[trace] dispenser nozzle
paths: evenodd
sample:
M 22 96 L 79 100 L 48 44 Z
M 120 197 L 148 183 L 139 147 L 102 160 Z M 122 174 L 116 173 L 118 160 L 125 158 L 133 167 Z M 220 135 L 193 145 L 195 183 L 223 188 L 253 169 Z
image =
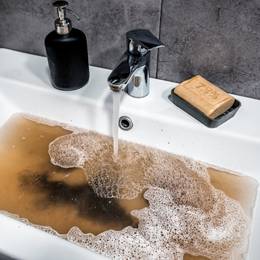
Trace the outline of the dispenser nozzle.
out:
M 53 5 L 57 10 L 57 14 L 60 20 L 64 20 L 66 16 L 66 7 L 68 6 L 68 2 L 66 1 L 55 1 L 53 4 Z
M 58 17 L 58 19 L 56 19 L 55 24 L 56 31 L 58 34 L 65 35 L 69 33 L 71 31 L 72 27 L 71 20 L 67 18 L 66 19 L 66 14 L 67 6 L 69 5 L 67 1 L 55 1 L 53 4 L 53 5 L 56 9 Z

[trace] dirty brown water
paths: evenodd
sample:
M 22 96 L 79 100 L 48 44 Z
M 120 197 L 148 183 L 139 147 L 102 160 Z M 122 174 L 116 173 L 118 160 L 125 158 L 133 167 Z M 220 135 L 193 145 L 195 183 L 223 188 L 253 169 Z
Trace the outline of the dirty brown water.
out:
M 138 190 L 134 198 L 120 198 L 116 196 L 101 196 L 96 190 L 87 176 L 86 167 L 65 168 L 56 166 L 50 162 L 50 157 L 48 152 L 49 144 L 58 138 L 71 134 L 73 132 L 60 126 L 52 126 L 32 119 L 20 114 L 11 117 L 0 130 L 0 211 L 13 214 L 20 218 L 26 219 L 33 224 L 45 227 L 49 227 L 60 234 L 67 234 L 73 227 L 77 227 L 85 234 L 90 233 L 97 235 L 108 230 L 120 230 L 129 226 L 137 229 L 139 222 L 137 217 L 132 215 L 131 211 L 145 208 L 149 206 L 149 201 L 143 197 L 145 189 Z M 246 216 L 251 217 L 256 195 L 256 182 L 251 178 L 208 167 L 211 185 L 222 191 L 230 198 L 240 204 Z M 184 253 L 184 260 L 199 259 L 209 259 L 201 256 L 194 256 Z M 111 158 L 113 153 L 112 140 L 107 145 Z M 96 156 L 94 168 L 97 164 L 103 159 Z M 138 167 L 132 170 L 137 172 L 135 177 L 138 184 Z M 110 167 L 110 162 L 105 164 L 100 162 L 103 167 Z M 121 160 L 127 155 L 122 154 Z M 149 167 L 149 162 L 143 165 Z M 93 136 L 99 136 L 96 132 Z

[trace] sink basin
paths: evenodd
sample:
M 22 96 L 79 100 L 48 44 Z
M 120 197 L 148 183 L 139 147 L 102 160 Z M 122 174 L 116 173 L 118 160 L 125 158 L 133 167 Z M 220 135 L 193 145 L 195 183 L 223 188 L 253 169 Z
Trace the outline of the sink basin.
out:
M 121 103 L 120 116 L 127 116 L 133 120 L 133 128 L 129 131 L 119 130 L 119 138 L 129 141 L 153 147 L 172 153 L 186 156 L 191 158 L 250 176 L 260 182 L 260 101 L 242 97 L 235 96 L 243 105 L 235 117 L 216 129 L 208 129 L 175 106 L 168 100 L 168 96 L 175 83 L 151 79 L 151 92 L 149 96 L 143 99 L 135 99 L 124 94 Z M 112 96 L 107 84 L 107 80 L 110 70 L 94 67 L 90 68 L 90 81 L 87 87 L 71 92 L 62 92 L 50 87 L 46 58 L 0 48 L 0 127 L 15 113 L 27 113 L 83 128 L 96 131 L 102 134 L 111 135 Z M 0 215 L 0 252 L 22 259 L 103 259 L 103 257 L 59 238 L 41 231 L 4 215 Z M 260 203 L 258 195 L 255 207 L 249 246 L 248 259 L 253 260 L 260 260 L 260 251 L 258 244 L 260 237 Z

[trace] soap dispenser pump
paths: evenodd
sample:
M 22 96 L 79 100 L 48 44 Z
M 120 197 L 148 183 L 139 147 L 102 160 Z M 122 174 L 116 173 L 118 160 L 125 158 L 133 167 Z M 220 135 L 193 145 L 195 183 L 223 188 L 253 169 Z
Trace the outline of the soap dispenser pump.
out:
M 49 67 L 52 85 L 59 90 L 75 90 L 84 86 L 89 81 L 89 68 L 87 44 L 87 40 L 85 34 L 81 31 L 72 27 L 71 20 L 66 17 L 67 11 L 73 12 L 68 8 L 68 1 L 57 1 L 52 4 L 56 10 L 58 17 L 55 22 L 55 30 L 48 34 L 45 40 L 45 44 Z

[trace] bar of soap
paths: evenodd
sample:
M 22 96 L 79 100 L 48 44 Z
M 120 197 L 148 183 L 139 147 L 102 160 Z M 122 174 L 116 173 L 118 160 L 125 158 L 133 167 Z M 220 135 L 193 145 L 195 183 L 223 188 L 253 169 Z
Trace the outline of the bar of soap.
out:
M 201 76 L 197 75 L 190 79 L 185 81 L 180 84 L 174 89 L 174 93 L 199 110 L 209 118 L 214 119 L 225 112 L 230 108 L 231 108 L 235 101 L 234 97 L 233 97 Z

